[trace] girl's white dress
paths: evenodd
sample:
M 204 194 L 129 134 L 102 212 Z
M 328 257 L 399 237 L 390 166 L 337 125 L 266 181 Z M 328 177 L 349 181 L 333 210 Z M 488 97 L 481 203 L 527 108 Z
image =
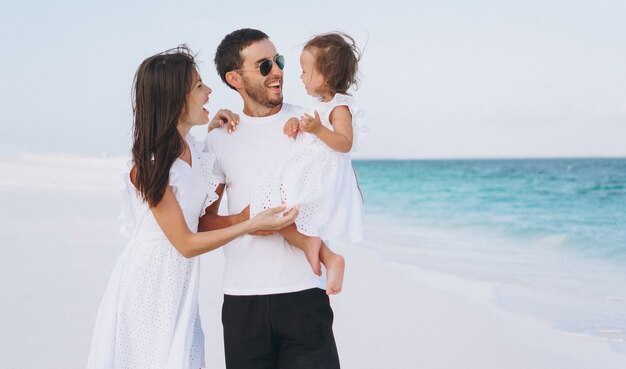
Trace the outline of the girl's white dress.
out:
M 123 221 L 122 232 L 131 238 L 117 261 L 102 301 L 96 322 L 87 367 L 89 369 L 120 369 L 141 368 L 196 369 L 204 367 L 204 338 L 198 311 L 199 257 L 185 258 L 170 243 L 157 223 L 147 204 L 142 201 L 129 176 L 132 162 L 123 173 L 122 206 L 121 217 Z M 169 183 L 182 210 L 189 229 L 196 233 L 199 219 L 205 212 L 206 207 L 218 198 L 214 191 L 219 182 L 212 175 L 214 154 L 203 152 L 203 145 L 190 135 L 186 138 L 192 153 L 192 166 L 177 158 L 169 171 Z
M 270 170 L 261 177 L 252 197 L 250 208 L 251 217 L 265 209 L 277 206 L 284 202 L 289 207 L 299 205 L 300 213 L 295 223 L 299 232 L 309 236 L 317 236 L 330 243 L 352 243 L 362 241 L 363 201 L 351 160 L 351 153 L 355 151 L 362 135 L 366 129 L 364 125 L 365 112 L 357 107 L 353 97 L 337 93 L 330 102 L 316 101 L 308 112 L 313 117 L 316 110 L 324 127 L 334 130 L 328 116 L 336 106 L 347 106 L 352 114 L 353 143 L 351 152 L 345 153 L 338 152 L 330 148 L 315 135 L 302 132 L 298 133 L 291 155 L 283 167 Z

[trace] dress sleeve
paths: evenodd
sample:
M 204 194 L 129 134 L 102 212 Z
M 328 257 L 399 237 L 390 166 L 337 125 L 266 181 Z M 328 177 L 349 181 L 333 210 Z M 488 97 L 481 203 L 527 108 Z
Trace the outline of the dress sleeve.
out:
M 172 190 L 179 204 L 184 204 L 184 200 L 186 195 L 186 189 L 189 188 L 189 171 L 183 167 L 183 162 L 179 160 L 175 160 L 170 169 L 168 183 Z
M 367 112 L 359 107 L 355 100 L 352 96 L 340 94 L 336 94 L 335 103 L 332 109 L 337 106 L 347 106 L 349 109 L 352 116 L 353 136 L 353 143 L 351 152 L 357 151 L 362 137 L 370 130 L 365 123 L 367 116 Z
M 211 153 L 213 157 L 212 171 L 213 175 L 218 181 L 218 183 L 225 183 L 225 175 L 223 171 L 220 166 L 218 156 L 218 149 L 216 139 L 216 134 L 208 133 L 204 141 L 204 146 L 202 152 L 205 153 Z
M 214 153 L 210 151 L 206 151 L 206 147 L 207 140 L 205 139 L 204 145 L 200 142 L 194 139 L 192 143 L 194 146 L 194 151 L 198 151 L 200 158 L 200 163 L 205 182 L 207 187 L 206 190 L 206 197 L 200 215 L 201 218 L 206 212 L 206 208 L 209 206 L 219 198 L 215 191 L 218 185 L 223 182 L 221 181 L 219 176 L 215 174 L 216 162 L 216 157 Z
M 121 223 L 120 233 L 129 238 L 134 232 L 136 225 L 137 203 L 140 199 L 139 194 L 135 187 L 130 180 L 130 173 L 134 163 L 129 159 L 120 174 L 120 179 L 121 183 L 120 188 L 120 199 L 121 209 L 118 218 Z

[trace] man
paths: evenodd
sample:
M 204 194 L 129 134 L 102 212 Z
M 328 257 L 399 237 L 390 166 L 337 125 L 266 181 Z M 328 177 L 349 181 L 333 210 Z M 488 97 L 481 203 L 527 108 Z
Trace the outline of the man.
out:
M 333 313 L 324 290 L 324 281 L 313 273 L 302 251 L 289 245 L 279 234 L 266 235 L 247 235 L 239 238 L 224 247 L 226 262 L 224 277 L 224 302 L 222 310 L 226 363 L 228 369 L 282 368 L 287 369 L 339 369 L 339 360 L 332 330 Z M 219 200 L 212 204 L 200 222 L 200 230 L 217 229 L 241 222 L 249 217 L 248 206 L 257 179 L 272 167 L 283 163 L 291 149 L 292 141 L 283 134 L 283 127 L 288 118 L 302 116 L 303 109 L 284 103 L 282 93 L 284 60 L 266 34 L 255 29 L 240 29 L 226 36 L 218 47 L 215 58 L 218 73 L 225 83 L 240 94 L 244 104 L 236 134 L 228 135 L 226 130 L 215 130 L 207 137 L 205 149 L 216 154 L 216 173 L 222 182 L 216 191 L 221 198 L 225 189 L 227 194 L 229 216 L 218 216 Z

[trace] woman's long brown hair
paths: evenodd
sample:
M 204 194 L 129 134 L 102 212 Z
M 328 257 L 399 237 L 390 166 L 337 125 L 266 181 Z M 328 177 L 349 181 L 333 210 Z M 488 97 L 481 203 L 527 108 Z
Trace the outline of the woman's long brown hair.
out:
M 141 194 L 142 198 L 152 207 L 156 206 L 162 199 L 169 181 L 169 172 L 172 164 L 184 151 L 184 139 L 179 133 L 177 126 L 181 117 L 185 114 L 187 96 L 192 87 L 194 72 L 196 68 L 194 57 L 187 46 L 183 45 L 150 57 L 143 61 L 136 72 L 134 80 L 133 103 L 134 122 L 133 135 L 132 158 L 135 166 L 133 182 Z

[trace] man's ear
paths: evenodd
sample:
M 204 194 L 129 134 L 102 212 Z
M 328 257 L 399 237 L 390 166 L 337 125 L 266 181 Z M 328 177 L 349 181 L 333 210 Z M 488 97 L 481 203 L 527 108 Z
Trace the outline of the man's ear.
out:
M 239 89 L 243 87 L 243 83 L 242 78 L 240 74 L 234 71 L 230 71 L 226 73 L 225 77 L 228 84 L 238 90 Z

